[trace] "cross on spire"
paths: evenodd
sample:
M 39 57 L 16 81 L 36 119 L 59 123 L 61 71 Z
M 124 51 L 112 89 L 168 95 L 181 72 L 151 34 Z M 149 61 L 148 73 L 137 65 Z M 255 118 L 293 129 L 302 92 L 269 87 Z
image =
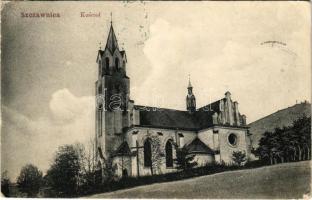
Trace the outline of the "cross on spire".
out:
M 111 25 L 112 23 L 112 11 L 110 14 L 111 20 Z
M 188 74 L 189 80 L 188 88 L 192 88 L 191 82 L 190 79 L 190 74 Z

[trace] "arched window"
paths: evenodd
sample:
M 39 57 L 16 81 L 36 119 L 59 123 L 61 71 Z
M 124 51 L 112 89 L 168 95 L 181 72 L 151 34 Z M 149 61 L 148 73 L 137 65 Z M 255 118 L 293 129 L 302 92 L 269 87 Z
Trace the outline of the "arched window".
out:
M 101 60 L 99 60 L 99 73 L 102 77 L 103 75 L 103 68 Z
M 105 70 L 108 75 L 109 72 L 109 59 L 107 56 L 105 59 Z
M 173 167 L 173 151 L 172 144 L 171 140 L 168 140 L 165 147 L 166 157 L 166 167 Z
M 102 85 L 100 85 L 98 89 L 98 94 L 102 94 Z
M 184 145 L 184 135 L 181 133 L 177 134 L 179 135 L 179 146 L 181 149 Z
M 119 59 L 117 58 L 115 58 L 115 63 L 116 71 L 119 71 Z
M 144 166 L 147 167 L 151 167 L 152 165 L 151 155 L 152 155 L 151 147 L 151 143 L 149 139 L 147 139 L 144 143 Z
M 103 105 L 101 104 L 99 104 L 98 111 L 98 133 L 99 137 L 102 136 L 102 119 L 103 115 L 102 117 L 103 113 Z

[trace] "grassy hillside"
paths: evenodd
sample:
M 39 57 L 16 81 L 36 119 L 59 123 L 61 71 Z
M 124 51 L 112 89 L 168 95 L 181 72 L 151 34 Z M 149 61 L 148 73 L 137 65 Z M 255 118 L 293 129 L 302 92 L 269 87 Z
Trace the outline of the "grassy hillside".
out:
M 107 193 L 97 194 L 89 197 L 94 198 L 302 198 L 304 194 L 308 194 L 310 191 L 310 162 L 306 161 L 301 162 L 281 164 L 272 166 L 263 167 L 255 169 L 232 171 L 185 180 L 166 183 L 160 183 L 132 188 L 132 189 L 123 190 Z
M 274 129 L 278 127 L 282 128 L 284 126 L 290 126 L 295 119 L 297 119 L 303 115 L 310 116 L 311 116 L 311 104 L 309 103 L 301 103 L 299 104 L 295 104 L 294 106 L 283 109 L 276 112 L 263 118 L 249 124 L 248 125 L 250 128 L 250 132 L 252 135 L 251 137 L 253 146 L 255 149 L 258 145 L 258 142 L 262 136 L 265 131 L 273 131 Z

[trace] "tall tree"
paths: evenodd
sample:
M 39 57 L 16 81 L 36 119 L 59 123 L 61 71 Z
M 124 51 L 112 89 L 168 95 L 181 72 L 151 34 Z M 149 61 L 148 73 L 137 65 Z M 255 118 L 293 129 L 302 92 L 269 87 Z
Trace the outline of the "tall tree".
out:
M 50 187 L 55 191 L 56 191 L 58 196 L 72 196 L 77 193 L 79 184 L 80 161 L 79 160 L 79 152 L 75 149 L 74 145 L 66 145 L 59 147 L 56 153 L 54 161 L 50 168 L 47 172 L 47 182 Z
M 35 166 L 31 164 L 26 164 L 21 170 L 20 174 L 17 179 L 17 184 L 20 191 L 26 193 L 28 197 L 36 197 L 39 191 L 40 187 L 42 183 L 42 172 Z

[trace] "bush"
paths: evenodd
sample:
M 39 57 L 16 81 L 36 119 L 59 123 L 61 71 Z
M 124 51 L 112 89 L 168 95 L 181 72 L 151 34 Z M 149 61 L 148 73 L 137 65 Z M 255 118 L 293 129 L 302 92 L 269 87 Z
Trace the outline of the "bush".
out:
M 246 155 L 244 152 L 239 151 L 235 151 L 232 153 L 233 161 L 239 166 L 240 166 L 247 160 Z

